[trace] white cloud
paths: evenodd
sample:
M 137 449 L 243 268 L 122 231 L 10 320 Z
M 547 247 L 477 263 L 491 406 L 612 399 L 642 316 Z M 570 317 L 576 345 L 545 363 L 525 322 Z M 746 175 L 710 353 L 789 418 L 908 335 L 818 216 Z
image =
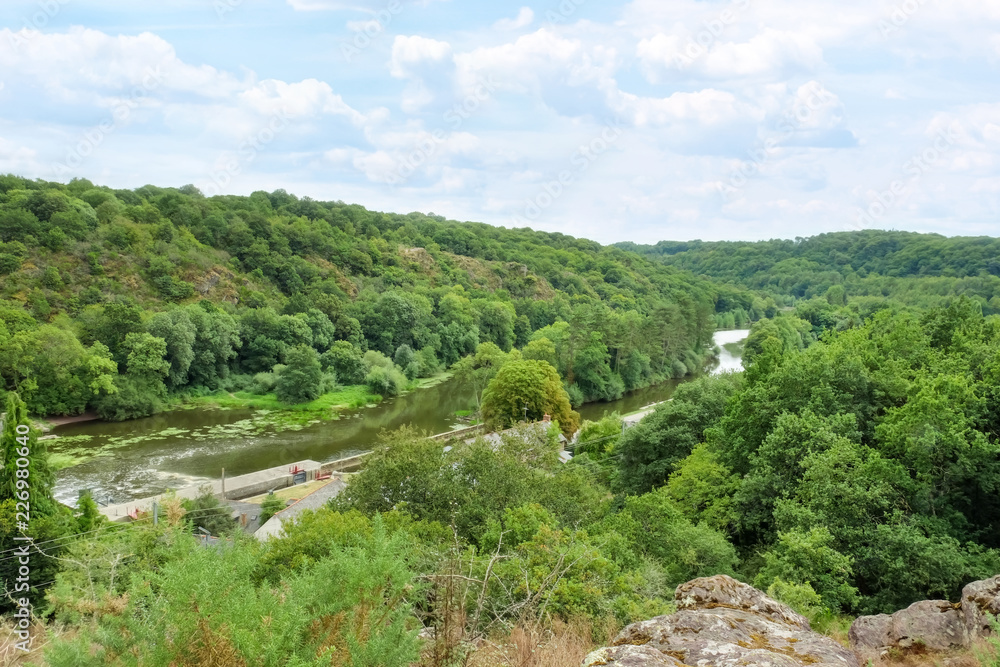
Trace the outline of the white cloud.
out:
M 515 30 L 526 27 L 532 24 L 535 16 L 533 10 L 529 7 L 522 7 L 517 16 L 513 19 L 501 19 L 494 24 L 493 29 L 501 31 L 508 31 Z
M 400 78 L 405 78 L 414 76 L 421 66 L 440 64 L 448 60 L 451 54 L 451 46 L 445 42 L 419 36 L 404 36 L 400 35 L 395 38 L 392 49 L 390 72 L 393 77 Z
M 279 114 L 296 117 L 330 114 L 346 116 L 353 124 L 360 126 L 366 121 L 365 116 L 345 103 L 340 95 L 334 94 L 329 84 L 312 79 L 291 83 L 270 79 L 261 82 L 239 94 L 238 98 L 246 107 L 268 116 Z
M 819 66 L 823 61 L 822 48 L 810 38 L 800 33 L 766 28 L 745 42 L 719 41 L 715 39 L 700 41 L 701 32 L 692 39 L 661 33 L 639 42 L 636 53 L 651 79 L 655 81 L 660 70 L 693 70 L 704 76 L 721 79 L 764 76 L 772 78 L 782 77 L 789 68 L 808 70 Z

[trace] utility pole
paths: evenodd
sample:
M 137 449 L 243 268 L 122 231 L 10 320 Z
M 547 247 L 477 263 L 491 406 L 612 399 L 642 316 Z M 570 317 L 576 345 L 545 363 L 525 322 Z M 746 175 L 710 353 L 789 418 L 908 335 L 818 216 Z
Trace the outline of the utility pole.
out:
M 526 402 L 525 401 L 524 408 L 524 418 L 525 424 L 527 421 L 527 414 L 528 406 Z
M 222 500 L 226 500 L 225 481 L 225 468 L 222 468 L 221 477 L 221 482 Z
M 158 504 L 155 500 L 152 502 L 153 518 L 153 525 L 157 527 L 158 521 Z

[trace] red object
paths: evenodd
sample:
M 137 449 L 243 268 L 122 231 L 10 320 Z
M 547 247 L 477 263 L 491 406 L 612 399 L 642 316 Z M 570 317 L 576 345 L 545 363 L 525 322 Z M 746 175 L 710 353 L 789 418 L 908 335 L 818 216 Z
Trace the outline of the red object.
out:
M 297 465 L 292 465 L 289 470 L 290 474 L 294 474 L 305 471 Z
M 331 478 L 333 474 L 331 470 L 327 472 L 321 472 L 316 475 L 315 480 L 319 481 L 320 480 L 325 480 Z

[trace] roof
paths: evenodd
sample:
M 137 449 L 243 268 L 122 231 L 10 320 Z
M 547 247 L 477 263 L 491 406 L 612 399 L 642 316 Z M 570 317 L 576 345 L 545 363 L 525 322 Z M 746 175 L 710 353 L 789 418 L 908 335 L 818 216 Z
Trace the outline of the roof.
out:
M 291 505 L 285 508 L 274 515 L 255 532 L 254 536 L 263 541 L 271 537 L 276 537 L 280 536 L 283 524 L 293 519 L 306 510 L 317 510 L 324 506 L 326 502 L 335 497 L 346 487 L 346 482 L 339 476 L 334 476 L 327 484 L 315 490 Z

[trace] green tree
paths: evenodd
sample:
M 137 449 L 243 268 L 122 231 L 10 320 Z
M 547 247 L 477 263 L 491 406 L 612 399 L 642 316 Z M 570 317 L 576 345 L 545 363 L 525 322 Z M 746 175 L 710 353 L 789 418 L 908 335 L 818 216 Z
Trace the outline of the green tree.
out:
M 559 425 L 565 435 L 570 436 L 577 430 L 580 421 L 579 414 L 571 409 L 569 398 L 555 369 L 547 362 L 535 360 L 522 360 L 505 363 L 490 382 L 483 394 L 481 410 L 485 421 L 491 428 L 498 429 L 508 428 L 520 420 L 537 421 L 547 414 Z
M 822 599 L 826 606 L 835 611 L 850 612 L 857 602 L 858 590 L 850 584 L 853 575 L 851 558 L 840 553 L 831 547 L 834 538 L 824 526 L 818 526 L 804 533 L 796 531 L 780 534 L 777 543 L 764 554 L 764 566 L 756 576 L 754 585 L 764 590 L 778 580 L 794 584 L 809 584 Z
M 278 497 L 272 492 L 267 495 L 265 499 L 261 504 L 260 523 L 262 525 L 278 512 L 285 508 L 286 502 Z
M 284 403 L 295 404 L 308 402 L 317 399 L 321 392 L 323 377 L 319 356 L 313 348 L 302 345 L 292 350 L 287 356 L 287 365 L 279 374 L 275 390 L 278 399 Z

